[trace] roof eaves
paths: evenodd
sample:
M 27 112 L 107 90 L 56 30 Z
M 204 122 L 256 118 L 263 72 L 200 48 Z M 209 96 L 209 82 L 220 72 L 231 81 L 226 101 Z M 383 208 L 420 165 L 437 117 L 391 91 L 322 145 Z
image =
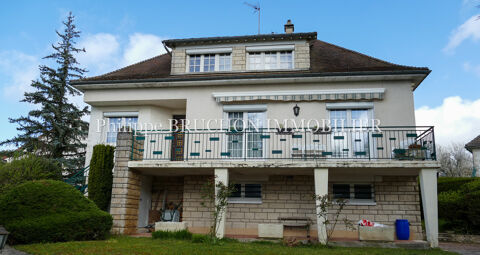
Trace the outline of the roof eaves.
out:
M 307 32 L 305 33 L 294 33 L 288 34 L 284 33 L 280 34 L 270 34 L 250 35 L 236 36 L 214 37 L 192 38 L 178 39 L 174 39 L 164 40 L 163 43 L 167 46 L 171 48 L 179 45 L 198 44 L 209 44 L 227 42 L 234 43 L 238 43 L 242 42 L 260 40 L 264 41 L 285 40 L 296 40 L 305 39 L 309 40 L 317 38 L 317 32 Z
M 323 77 L 346 76 L 354 76 L 377 75 L 425 75 L 425 78 L 430 72 L 430 70 L 398 70 L 396 71 L 369 71 L 347 72 L 326 72 L 314 73 L 304 72 L 300 73 L 270 74 L 248 75 L 215 76 L 187 77 L 150 78 L 144 79 L 132 79 L 110 80 L 75 80 L 70 83 L 73 85 L 101 84 L 118 83 L 155 82 L 165 82 L 188 81 L 222 80 L 235 79 L 254 79 L 277 78 L 285 78 L 308 77 Z

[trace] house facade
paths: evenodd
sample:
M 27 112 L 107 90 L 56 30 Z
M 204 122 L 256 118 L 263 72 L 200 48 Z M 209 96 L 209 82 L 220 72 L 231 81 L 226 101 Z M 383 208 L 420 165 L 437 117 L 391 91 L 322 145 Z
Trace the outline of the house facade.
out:
M 435 159 L 434 128 L 415 126 L 414 105 L 414 91 L 429 73 L 429 69 L 394 64 L 318 40 L 316 33 L 293 33 L 292 24 L 287 24 L 284 34 L 176 39 L 163 41 L 167 53 L 100 76 L 74 81 L 74 86 L 84 92 L 84 101 L 92 107 L 87 152 L 87 166 L 94 144 L 105 143 L 117 145 L 110 213 L 114 216 L 114 233 L 134 234 L 140 228 L 158 221 L 158 210 L 171 204 L 180 206 L 178 220 L 185 223 L 189 230 L 195 233 L 207 233 L 211 224 L 211 209 L 202 206 L 202 186 L 213 178 L 216 182 L 233 183 L 236 190 L 232 195 L 219 227 L 219 236 L 263 237 L 266 228 L 282 227 L 283 236 L 305 236 L 305 230 L 287 225 L 285 220 L 312 221 L 308 235 L 325 241 L 325 231 L 321 217 L 317 217 L 315 195 L 329 195 L 349 201 L 342 214 L 354 222 L 365 219 L 392 226 L 398 218 L 410 221 L 411 240 L 428 240 L 431 246 L 437 246 L 438 224 L 437 219 L 436 172 L 439 166 Z M 335 238 L 357 238 L 357 232 L 340 225 L 334 233 Z M 422 214 L 426 228 L 422 230 Z

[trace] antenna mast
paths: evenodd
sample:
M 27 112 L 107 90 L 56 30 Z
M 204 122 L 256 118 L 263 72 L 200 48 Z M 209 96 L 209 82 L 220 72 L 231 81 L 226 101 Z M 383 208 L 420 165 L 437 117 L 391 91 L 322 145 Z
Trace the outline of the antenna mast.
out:
M 260 34 L 260 5 L 258 1 L 256 5 L 255 5 L 245 2 L 244 3 L 244 4 L 254 9 L 254 12 L 252 13 L 258 13 L 258 34 Z

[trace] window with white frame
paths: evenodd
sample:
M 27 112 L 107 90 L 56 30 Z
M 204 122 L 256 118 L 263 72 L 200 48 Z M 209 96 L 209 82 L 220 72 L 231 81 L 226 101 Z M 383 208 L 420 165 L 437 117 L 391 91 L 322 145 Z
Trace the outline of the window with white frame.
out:
M 219 57 L 219 71 L 231 71 L 231 54 L 229 53 L 221 53 L 223 54 L 219 54 L 218 59 Z
M 227 136 L 227 148 L 230 158 L 262 158 L 264 154 L 264 139 L 261 138 L 262 134 L 262 130 L 264 126 L 266 113 L 263 111 L 246 111 L 244 112 L 237 111 L 233 112 L 226 112 L 228 127 L 228 131 L 235 131 Z
M 187 70 L 192 73 L 195 72 L 205 72 L 226 71 L 231 71 L 231 65 L 232 67 L 231 61 L 232 61 L 231 57 L 231 53 L 219 53 L 217 54 L 191 54 L 187 56 L 188 60 L 188 66 Z
M 235 190 L 232 193 L 228 199 L 228 202 L 233 203 L 261 203 L 262 201 L 262 185 L 258 183 L 239 183 L 234 185 Z
M 336 183 L 332 185 L 332 191 L 334 199 L 343 199 L 348 200 L 348 204 L 370 204 L 375 203 L 374 189 L 372 184 L 364 183 L 347 184 L 345 183 Z
M 138 117 L 108 117 L 107 120 L 108 123 L 106 135 L 106 143 L 115 145 L 116 143 L 118 131 L 123 127 L 127 127 L 133 130 L 137 128 L 136 127 L 138 121 Z
M 265 70 L 286 69 L 294 69 L 293 55 L 293 51 L 267 51 L 263 52 L 248 52 L 248 70 Z

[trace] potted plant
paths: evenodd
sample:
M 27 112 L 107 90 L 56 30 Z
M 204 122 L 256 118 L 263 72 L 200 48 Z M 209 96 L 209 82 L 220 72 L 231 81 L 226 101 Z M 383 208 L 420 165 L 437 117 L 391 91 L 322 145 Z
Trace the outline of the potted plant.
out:
M 422 145 L 421 147 L 421 144 L 420 144 L 412 143 L 414 144 L 410 144 L 408 148 L 411 149 L 418 149 L 416 150 L 421 149 Z
M 284 124 L 279 124 L 279 127 L 277 129 L 277 134 L 285 135 L 289 135 L 293 133 L 292 130 L 292 128 L 286 128 L 282 125 Z

